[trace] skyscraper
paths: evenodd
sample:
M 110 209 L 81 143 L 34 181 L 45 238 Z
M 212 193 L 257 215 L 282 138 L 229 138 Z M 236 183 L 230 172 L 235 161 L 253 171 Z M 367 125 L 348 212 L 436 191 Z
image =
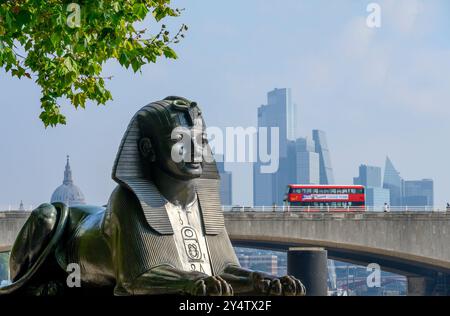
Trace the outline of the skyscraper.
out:
M 298 114 L 299 116 L 297 105 L 292 102 L 292 98 L 291 89 L 287 88 L 278 89 L 276 88 L 268 93 L 267 98 L 268 103 L 267 106 L 272 107 L 279 111 L 279 116 L 273 117 L 278 121 L 276 126 L 280 126 L 280 135 L 287 140 L 295 140 L 298 135 Z
M 287 185 L 292 183 L 303 184 L 333 184 L 334 180 L 329 151 L 325 132 L 318 130 L 313 130 L 313 139 L 303 138 L 298 137 L 299 120 L 297 106 L 292 103 L 290 89 L 276 89 L 269 92 L 267 96 L 267 105 L 262 105 L 258 110 L 258 128 L 263 127 L 279 127 L 279 167 L 278 171 L 272 174 L 264 174 L 260 172 L 261 162 L 256 162 L 253 166 L 253 177 L 254 187 L 253 200 L 255 206 L 270 205 L 274 204 L 281 205 L 283 201 Z M 258 144 L 261 145 L 260 135 L 258 134 Z M 266 149 L 267 148 L 271 151 L 269 139 Z
M 315 152 L 315 147 L 314 141 L 307 138 L 300 138 L 296 140 L 295 145 L 296 179 L 295 183 L 300 184 L 320 184 L 320 155 Z
M 289 139 L 294 139 L 298 128 L 298 112 L 295 105 L 292 104 L 291 95 L 291 91 L 288 87 L 281 89 L 275 89 L 267 93 L 267 104 L 258 108 L 258 128 L 263 127 L 269 128 L 276 127 L 279 129 L 279 150 L 280 168 L 276 173 L 270 174 L 261 173 L 261 164 L 258 160 L 253 166 L 253 181 L 254 185 L 253 196 L 254 205 L 269 205 L 282 202 L 286 185 L 287 185 L 289 171 L 288 146 Z M 271 151 L 269 138 L 267 140 L 266 148 Z M 258 132 L 257 139 L 257 143 L 261 144 L 260 136 Z
M 381 169 L 380 167 L 364 165 L 360 165 L 359 170 L 359 176 L 354 178 L 354 185 L 361 185 L 365 186 L 366 198 L 366 204 L 370 209 L 375 210 L 382 210 L 385 203 L 390 204 L 390 191 L 387 189 L 381 187 L 382 183 L 381 178 Z
M 218 171 L 220 175 L 220 193 L 222 205 L 231 206 L 232 204 L 232 176 L 231 172 L 229 172 L 225 171 L 225 165 L 224 161 L 223 156 L 217 156 L 216 159 L 216 163 Z
M 319 154 L 320 164 L 320 184 L 334 184 L 334 177 L 333 172 L 330 155 L 329 151 L 325 132 L 320 130 L 313 130 L 313 139 L 315 143 L 315 151 Z
M 396 170 L 389 157 L 386 157 L 385 170 L 383 184 L 383 188 L 390 190 L 390 201 L 392 206 L 403 206 L 403 184 L 404 180 L 400 177 L 400 173 Z
M 359 170 L 359 176 L 356 178 L 354 178 L 354 184 L 357 185 L 362 185 L 366 187 L 381 187 L 381 169 L 380 167 L 364 165 L 360 165 Z
M 430 208 L 434 206 L 434 185 L 433 180 L 429 179 L 422 179 L 424 180 L 408 181 L 404 181 L 404 205 L 410 207 L 430 207 Z

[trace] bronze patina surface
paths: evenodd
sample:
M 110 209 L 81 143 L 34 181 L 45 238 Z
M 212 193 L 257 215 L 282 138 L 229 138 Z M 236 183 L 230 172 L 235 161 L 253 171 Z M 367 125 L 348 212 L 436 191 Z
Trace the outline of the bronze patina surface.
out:
M 241 268 L 225 229 L 219 193 L 219 176 L 206 138 L 204 120 L 197 104 L 181 97 L 169 97 L 143 107 L 132 119 L 122 140 L 114 166 L 112 176 L 118 185 L 112 194 L 106 207 L 76 206 L 69 208 L 62 203 L 44 204 L 34 210 L 18 236 L 11 253 L 10 270 L 13 283 L 0 289 L 0 294 L 54 295 L 80 292 L 123 295 L 181 294 L 196 295 L 305 295 L 305 289 L 300 281 L 291 276 L 277 277 Z M 68 269 L 74 265 L 79 267 L 81 288 L 68 288 Z M 182 159 L 173 159 L 175 153 Z

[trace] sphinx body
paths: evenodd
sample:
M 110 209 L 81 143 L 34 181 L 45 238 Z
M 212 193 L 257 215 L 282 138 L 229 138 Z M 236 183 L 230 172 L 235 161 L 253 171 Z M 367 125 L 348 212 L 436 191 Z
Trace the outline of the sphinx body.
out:
M 113 178 L 118 184 L 105 207 L 79 206 L 69 208 L 61 204 L 44 204 L 34 211 L 18 236 L 11 255 L 11 275 L 14 283 L 8 288 L 0 289 L 0 294 L 7 292 L 21 292 L 33 294 L 52 294 L 68 291 L 68 271 L 72 272 L 69 277 L 79 276 L 81 289 L 103 290 L 119 295 L 179 294 L 202 295 L 261 294 L 286 295 L 305 295 L 305 289 L 300 281 L 291 276 L 277 277 L 241 268 L 225 229 L 219 194 L 219 177 L 205 134 L 205 125 L 199 108 L 196 103 L 180 97 L 170 97 L 145 106 L 134 116 L 122 140 L 113 170 Z

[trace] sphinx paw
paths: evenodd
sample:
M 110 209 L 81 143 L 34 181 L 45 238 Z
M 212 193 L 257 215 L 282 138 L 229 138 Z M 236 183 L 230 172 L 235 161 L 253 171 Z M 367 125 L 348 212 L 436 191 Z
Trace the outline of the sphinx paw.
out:
M 233 296 L 233 290 L 230 284 L 225 281 L 224 279 L 219 276 L 208 276 L 195 281 L 195 282 L 190 294 L 197 296 Z

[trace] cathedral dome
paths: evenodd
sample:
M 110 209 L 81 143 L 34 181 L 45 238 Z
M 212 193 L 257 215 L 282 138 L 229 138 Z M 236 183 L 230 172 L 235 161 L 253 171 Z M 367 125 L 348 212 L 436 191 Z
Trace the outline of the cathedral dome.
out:
M 80 205 L 86 204 L 84 196 L 80 189 L 73 183 L 72 174 L 70 165 L 69 160 L 69 156 L 67 156 L 67 163 L 65 168 L 63 184 L 56 189 L 52 195 L 51 199 L 51 203 L 60 202 L 64 203 L 69 206 Z

